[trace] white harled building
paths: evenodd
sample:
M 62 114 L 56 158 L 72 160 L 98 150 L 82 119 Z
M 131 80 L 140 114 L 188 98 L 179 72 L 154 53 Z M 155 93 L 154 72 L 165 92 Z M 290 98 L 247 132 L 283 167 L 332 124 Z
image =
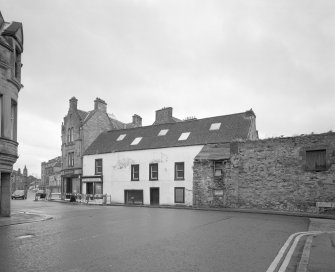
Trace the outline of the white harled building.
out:
M 114 130 L 102 133 L 86 150 L 83 157 L 83 174 L 81 178 L 82 192 L 89 194 L 101 193 L 111 195 L 111 202 L 116 203 L 154 205 L 192 205 L 193 199 L 193 165 L 194 159 L 207 144 L 228 143 L 238 139 L 245 140 L 257 140 L 258 136 L 255 123 L 256 116 L 252 110 L 241 113 L 213 117 L 201 119 L 193 119 L 182 121 L 172 116 L 172 108 L 164 108 L 156 112 L 156 120 L 153 125 L 127 129 Z

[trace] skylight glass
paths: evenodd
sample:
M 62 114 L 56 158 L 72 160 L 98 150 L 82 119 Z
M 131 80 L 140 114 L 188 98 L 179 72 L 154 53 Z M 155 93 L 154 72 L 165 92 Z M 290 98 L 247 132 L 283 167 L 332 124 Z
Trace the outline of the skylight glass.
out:
M 126 134 L 121 134 L 117 139 L 117 141 L 121 141 L 125 138 Z
M 221 125 L 221 123 L 212 123 L 210 129 L 208 130 L 219 130 Z
M 189 137 L 190 133 L 191 132 L 186 132 L 182 133 L 178 140 L 179 141 L 185 140 Z
M 136 138 L 135 138 L 131 144 L 132 145 L 137 145 L 142 139 L 142 137 L 138 137 Z
M 164 129 L 160 130 L 160 131 L 158 135 L 159 136 L 165 136 L 167 134 L 168 130 L 169 129 Z

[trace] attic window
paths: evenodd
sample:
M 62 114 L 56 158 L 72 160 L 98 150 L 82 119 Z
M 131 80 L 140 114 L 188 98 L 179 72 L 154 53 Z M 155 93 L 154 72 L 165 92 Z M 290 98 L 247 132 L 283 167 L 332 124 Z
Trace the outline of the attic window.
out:
M 178 140 L 178 141 L 187 140 L 190 134 L 190 132 L 185 132 L 183 133 L 182 133 Z
M 160 130 L 160 131 L 158 135 L 159 136 L 165 136 L 167 134 L 168 130 L 169 129 L 164 129 Z
M 221 125 L 221 123 L 212 123 L 210 129 L 208 130 L 219 130 Z
M 125 138 L 126 134 L 121 134 L 117 139 L 117 141 L 121 141 Z
M 131 144 L 132 145 L 137 145 L 142 139 L 142 137 L 138 137 L 136 138 L 135 138 Z

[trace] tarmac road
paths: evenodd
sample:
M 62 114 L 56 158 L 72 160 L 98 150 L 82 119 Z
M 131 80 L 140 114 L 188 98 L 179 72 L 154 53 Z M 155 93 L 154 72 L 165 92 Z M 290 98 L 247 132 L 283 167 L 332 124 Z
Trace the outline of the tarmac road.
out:
M 111 207 L 76 205 L 62 203 L 42 201 L 34 201 L 30 198 L 26 200 L 12 200 L 12 211 L 25 211 L 50 215 L 54 219 L 45 221 L 16 225 L 5 226 L 0 228 L 0 271 L 67 271 L 71 272 L 86 271 L 196 271 L 244 271 L 253 272 L 266 271 L 281 247 L 292 233 L 308 230 L 308 218 L 277 215 L 173 209 L 160 209 L 129 207 Z

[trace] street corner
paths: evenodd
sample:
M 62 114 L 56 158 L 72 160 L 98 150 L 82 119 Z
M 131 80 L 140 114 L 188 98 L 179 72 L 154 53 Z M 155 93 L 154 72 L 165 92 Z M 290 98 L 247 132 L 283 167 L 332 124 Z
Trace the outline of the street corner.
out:
M 21 224 L 30 223 L 48 220 L 52 220 L 50 219 L 54 218 L 48 215 L 35 213 L 27 211 L 19 211 L 17 212 L 13 212 L 10 217 L 0 217 L 0 227 Z

